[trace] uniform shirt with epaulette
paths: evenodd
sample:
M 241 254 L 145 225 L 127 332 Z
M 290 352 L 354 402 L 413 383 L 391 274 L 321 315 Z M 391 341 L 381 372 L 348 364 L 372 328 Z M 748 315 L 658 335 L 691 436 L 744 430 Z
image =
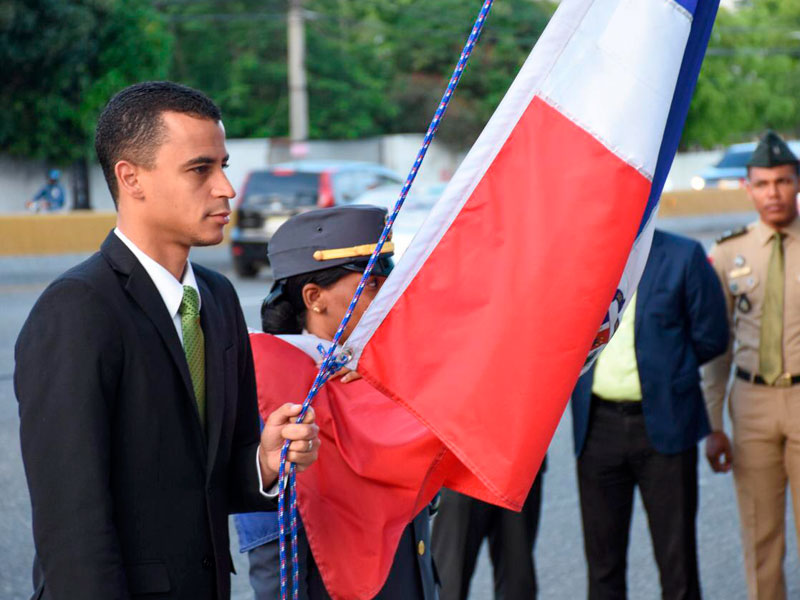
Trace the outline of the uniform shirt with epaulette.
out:
M 703 386 L 712 430 L 723 430 L 723 409 L 726 389 L 730 374 L 731 361 L 738 367 L 752 373 L 758 373 L 760 328 L 768 264 L 771 251 L 771 238 L 775 230 L 759 220 L 745 228 L 723 236 L 711 250 L 710 259 L 724 289 L 728 313 L 732 328 L 732 344 L 726 353 L 703 367 Z M 791 374 L 800 374 L 800 282 L 800 219 L 796 218 L 790 225 L 782 230 L 786 235 L 784 242 L 785 278 L 783 357 L 784 370 Z

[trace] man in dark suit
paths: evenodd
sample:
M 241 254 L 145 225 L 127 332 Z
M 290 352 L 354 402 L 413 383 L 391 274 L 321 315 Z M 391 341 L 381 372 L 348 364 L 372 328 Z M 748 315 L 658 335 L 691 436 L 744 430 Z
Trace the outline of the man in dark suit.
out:
M 573 426 L 586 555 L 588 564 L 589 599 L 626 599 L 626 558 L 634 489 L 638 485 L 647 514 L 664 600 L 700 599 L 695 528 L 698 497 L 697 482 L 697 442 L 709 433 L 709 423 L 700 387 L 698 367 L 725 351 L 729 339 L 724 297 L 718 280 L 698 242 L 656 230 L 644 274 L 615 334 L 590 371 L 580 377 L 572 396 Z
M 304 424 L 292 424 L 300 407 L 287 404 L 270 416 L 261 435 L 259 430 L 252 358 L 244 320 L 232 285 L 223 276 L 187 261 L 190 247 L 220 243 L 234 192 L 223 172 L 228 160 L 219 109 L 205 96 L 195 90 L 167 82 L 150 82 L 126 88 L 111 100 L 98 121 L 95 146 L 118 211 L 117 228 L 109 234 L 98 253 L 55 280 L 37 301 L 17 340 L 15 386 L 20 409 L 22 453 L 31 496 L 36 557 L 34 565 L 35 598 L 120 599 L 145 595 L 149 598 L 224 599 L 230 597 L 228 512 L 275 508 L 273 487 L 283 439 L 293 440 L 288 458 L 302 469 L 315 460 L 318 441 L 312 414 Z

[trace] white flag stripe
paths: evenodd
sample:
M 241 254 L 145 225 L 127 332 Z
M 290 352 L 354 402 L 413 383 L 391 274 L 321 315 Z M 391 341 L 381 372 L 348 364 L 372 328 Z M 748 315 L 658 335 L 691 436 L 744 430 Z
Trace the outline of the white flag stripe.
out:
M 579 27 L 568 43 L 560 60 L 542 86 L 541 95 L 566 116 L 591 133 L 622 159 L 641 171 L 648 179 L 652 179 L 668 114 L 691 25 L 691 18 L 684 9 L 671 0 L 621 0 L 617 2 L 594 2 Z

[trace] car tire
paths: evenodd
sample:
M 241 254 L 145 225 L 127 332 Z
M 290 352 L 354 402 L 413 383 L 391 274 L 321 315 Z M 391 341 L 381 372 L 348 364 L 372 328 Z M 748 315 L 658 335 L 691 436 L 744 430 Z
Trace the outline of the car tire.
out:
M 236 275 L 241 278 L 248 279 L 254 278 L 258 274 L 259 268 L 256 264 L 250 261 L 235 257 L 233 260 L 233 268 Z

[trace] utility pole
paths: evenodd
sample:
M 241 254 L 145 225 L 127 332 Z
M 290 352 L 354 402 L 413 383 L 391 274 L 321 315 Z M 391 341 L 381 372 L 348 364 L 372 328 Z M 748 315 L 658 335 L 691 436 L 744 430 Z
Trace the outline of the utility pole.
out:
M 72 206 L 73 210 L 91 210 L 89 190 L 88 167 L 88 162 L 86 156 L 83 156 L 73 163 L 72 170 L 72 194 L 73 202 Z
M 308 138 L 309 128 L 308 103 L 305 64 L 305 32 L 304 23 L 303 0 L 289 0 L 289 10 L 287 19 L 288 41 L 288 72 L 290 139 L 293 146 L 297 145 L 299 149 Z

